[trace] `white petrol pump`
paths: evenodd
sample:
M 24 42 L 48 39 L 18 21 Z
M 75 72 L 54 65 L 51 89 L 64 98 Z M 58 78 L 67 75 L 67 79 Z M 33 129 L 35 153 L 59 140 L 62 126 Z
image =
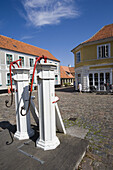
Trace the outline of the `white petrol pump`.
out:
M 26 112 L 28 107 L 29 99 L 29 75 L 30 69 L 26 68 L 16 68 L 18 69 L 13 69 L 12 71 L 14 75 L 13 78 L 15 85 L 15 95 L 16 111 L 16 116 L 17 130 L 14 136 L 15 137 L 19 139 L 19 140 L 28 139 L 34 135 L 34 132 L 32 128 L 31 130 L 30 115 L 30 109 L 28 112 L 25 116 L 20 115 L 21 109 L 24 105 L 24 109 L 23 112 Z
M 11 92 L 13 92 L 12 86 L 11 67 L 12 66 L 14 67 L 13 71 L 14 75 L 13 77 L 15 84 L 15 98 L 16 112 L 16 116 L 17 130 L 14 136 L 20 140 L 25 139 L 27 139 L 34 135 L 34 131 L 31 129 L 30 120 L 30 110 L 37 124 L 38 124 L 39 121 L 39 129 L 40 133 L 39 137 L 36 142 L 36 146 L 41 148 L 45 150 L 51 150 L 56 148 L 60 143 L 59 139 L 56 135 L 56 131 L 57 129 L 65 134 L 66 134 L 66 131 L 60 113 L 57 103 L 59 99 L 59 98 L 55 96 L 55 76 L 54 71 L 56 68 L 56 64 L 46 63 L 47 59 L 48 58 L 43 56 L 38 58 L 37 59 L 34 66 L 33 75 L 31 84 L 30 95 L 29 94 L 29 88 L 28 90 L 29 82 L 29 69 L 27 68 L 21 68 L 17 63 L 17 62 L 21 60 L 22 59 L 13 62 L 10 66 L 10 72 L 11 88 Z M 34 77 L 36 67 L 37 69 L 37 78 L 38 94 L 39 114 L 32 100 L 32 96 L 31 95 Z M 36 64 L 43 58 L 45 63 L 40 63 Z M 19 68 L 16 68 L 12 65 L 16 63 Z M 8 105 L 8 101 L 6 101 L 6 106 L 9 107 Z M 11 106 L 12 104 L 12 99 L 11 101 Z M 13 97 L 10 98 L 13 99 Z
M 49 150 L 54 149 L 61 143 L 56 135 L 56 122 L 55 105 L 56 101 L 55 100 L 55 77 L 54 70 L 56 69 L 56 65 L 48 63 L 42 63 L 44 64 L 39 64 L 37 65 L 37 69 L 38 75 L 37 73 L 38 85 L 38 92 L 39 110 L 39 124 L 40 136 L 38 140 L 36 142 L 36 146 L 39 147 L 43 148 L 45 150 Z M 64 126 L 64 133 L 66 133 L 65 130 Z

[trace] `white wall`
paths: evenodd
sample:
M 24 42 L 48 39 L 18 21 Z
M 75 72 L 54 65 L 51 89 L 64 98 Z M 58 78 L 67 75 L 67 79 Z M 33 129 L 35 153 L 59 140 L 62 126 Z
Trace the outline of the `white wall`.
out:
M 1 49 L 0 50 L 0 83 L 2 83 L 2 86 L 0 86 L 0 90 L 3 89 L 7 89 L 6 82 L 7 82 L 7 78 L 6 76 L 9 71 L 9 67 L 6 63 L 6 54 L 11 54 L 13 57 L 13 61 L 18 60 L 19 58 L 19 56 L 23 56 L 25 60 L 24 63 L 26 64 L 23 66 L 31 68 L 30 69 L 30 74 L 34 73 L 33 72 L 33 67 L 30 67 L 29 62 L 29 58 L 33 58 L 35 63 L 35 58 L 37 57 L 30 55 L 21 53 L 7 50 Z M 60 62 L 53 60 L 47 59 L 47 62 L 51 63 L 49 62 L 51 62 L 55 64 L 56 64 L 57 68 L 55 72 L 55 75 L 58 75 L 58 84 L 60 84 Z M 35 82 L 37 82 L 36 73 L 35 75 Z

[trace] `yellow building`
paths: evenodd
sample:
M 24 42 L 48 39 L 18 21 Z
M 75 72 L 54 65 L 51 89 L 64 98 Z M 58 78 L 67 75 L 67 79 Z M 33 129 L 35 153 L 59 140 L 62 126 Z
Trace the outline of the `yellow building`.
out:
M 113 24 L 109 24 L 111 25 L 107 25 L 100 29 L 96 34 L 86 41 L 80 44 L 71 51 L 74 53 L 75 63 L 75 73 L 76 91 L 78 88 L 78 84 L 81 83 L 82 85 L 82 90 L 85 91 L 89 91 L 93 89 L 95 89 L 99 91 L 104 91 L 108 90 L 112 88 L 113 80 Z

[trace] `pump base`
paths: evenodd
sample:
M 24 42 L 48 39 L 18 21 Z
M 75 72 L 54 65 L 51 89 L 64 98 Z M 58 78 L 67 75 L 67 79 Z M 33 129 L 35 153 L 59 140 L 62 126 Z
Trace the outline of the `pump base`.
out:
M 30 132 L 19 132 L 17 131 L 14 135 L 14 137 L 20 140 L 23 140 L 28 139 L 34 135 L 34 130 L 32 128 Z
M 59 137 L 55 137 L 55 140 L 51 141 L 47 141 L 41 140 L 39 139 L 41 138 L 37 139 L 36 144 L 36 146 L 43 149 L 44 150 L 51 150 L 55 149 L 59 144 L 60 146 L 60 142 L 58 138 Z

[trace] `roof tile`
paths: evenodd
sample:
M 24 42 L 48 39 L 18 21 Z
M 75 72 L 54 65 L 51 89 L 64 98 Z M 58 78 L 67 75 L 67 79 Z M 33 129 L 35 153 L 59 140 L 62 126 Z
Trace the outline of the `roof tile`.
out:
M 68 78 L 66 79 L 70 78 L 74 78 L 75 77 L 71 74 L 70 69 L 71 67 L 64 66 L 60 66 L 60 74 L 61 78 Z M 69 74 L 68 75 L 68 73 L 69 73 Z
M 95 41 L 107 38 L 113 37 L 113 24 L 109 24 L 111 25 L 107 25 L 103 27 L 95 34 L 89 39 L 83 42 L 82 44 L 89 42 Z
M 37 56 L 41 56 L 43 55 L 50 59 L 57 61 L 60 61 L 52 55 L 48 50 L 42 49 L 38 47 L 22 42 L 8 37 L 1 35 L 0 36 L 0 48 L 7 49 L 9 50 L 18 52 L 32 55 Z

